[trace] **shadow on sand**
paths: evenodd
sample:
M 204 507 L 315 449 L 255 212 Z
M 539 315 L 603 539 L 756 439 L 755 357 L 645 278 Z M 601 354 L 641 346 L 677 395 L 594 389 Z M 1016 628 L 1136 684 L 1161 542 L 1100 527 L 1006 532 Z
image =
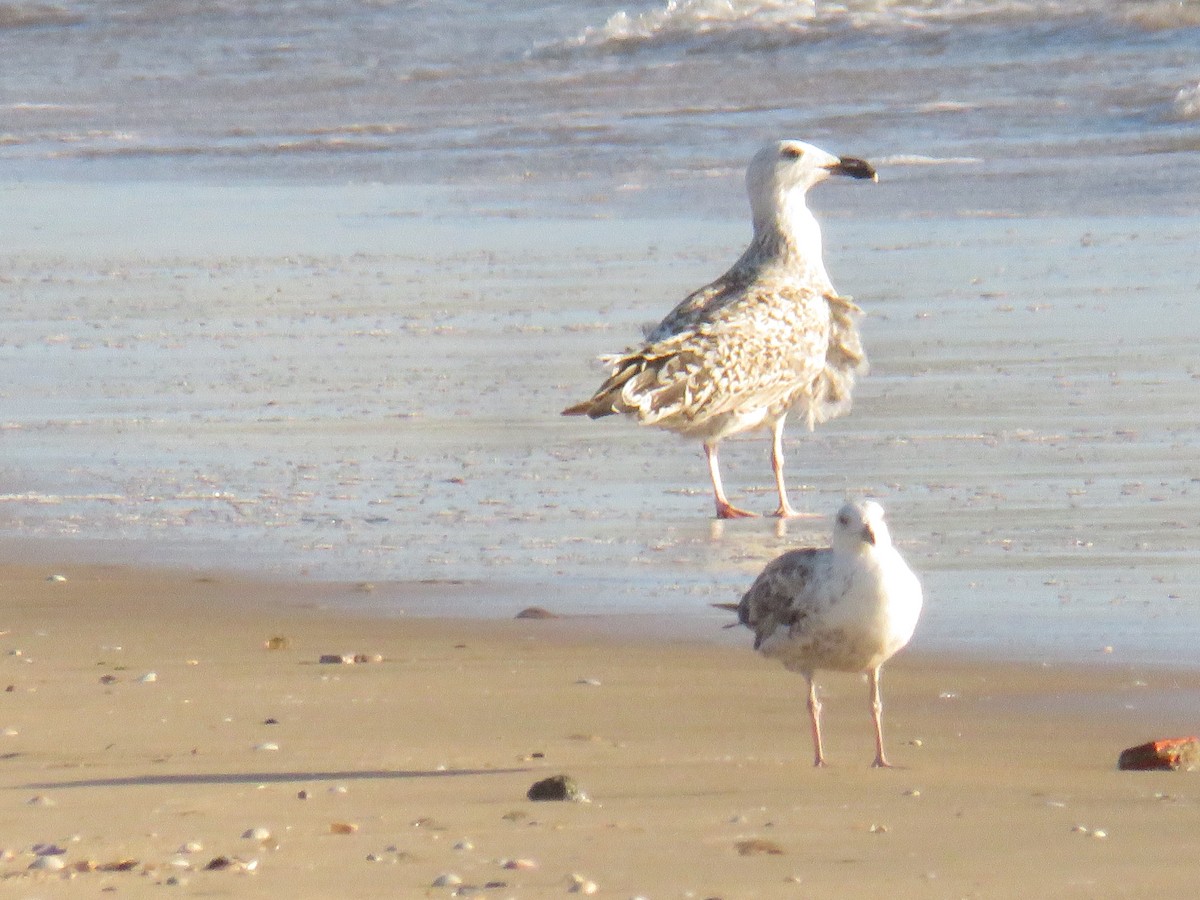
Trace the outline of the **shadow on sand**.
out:
M 49 790 L 54 789 L 120 787 L 144 787 L 178 785 L 228 785 L 367 780 L 438 778 L 515 774 L 531 771 L 527 768 L 507 768 L 503 769 L 420 770 L 381 770 L 314 772 L 195 773 L 181 774 L 145 775 L 115 778 L 101 778 L 38 782 L 22 785 L 23 789 Z

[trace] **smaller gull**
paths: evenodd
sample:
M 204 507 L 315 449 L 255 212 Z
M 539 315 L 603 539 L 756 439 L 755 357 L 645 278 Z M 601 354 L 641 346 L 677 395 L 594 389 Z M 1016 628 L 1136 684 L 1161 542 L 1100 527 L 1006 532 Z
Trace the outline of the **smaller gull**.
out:
M 872 501 L 848 502 L 837 514 L 830 548 L 798 549 L 785 553 L 768 564 L 738 604 L 714 604 L 720 608 L 737 611 L 739 622 L 755 632 L 755 649 L 805 677 L 816 766 L 825 766 L 820 726 L 821 707 L 813 676 L 817 669 L 867 673 L 876 747 L 875 767 L 889 767 L 884 751 L 881 722 L 880 675 L 881 665 L 905 646 L 912 637 L 923 603 L 920 582 L 893 545 L 880 505 Z
M 779 500 L 775 515 L 786 518 L 797 514 L 787 498 L 783 472 L 782 435 L 788 412 L 799 408 L 809 427 L 848 411 L 854 379 L 866 364 L 855 321 L 860 309 L 833 289 L 823 262 L 820 227 L 804 201 L 808 189 L 834 175 L 876 180 L 875 169 L 861 159 L 835 156 L 802 141 L 785 140 L 764 147 L 753 158 L 745 175 L 755 230 L 749 247 L 723 276 L 687 296 L 648 334 L 641 345 L 601 358 L 611 374 L 591 398 L 564 409 L 563 415 L 586 415 L 593 419 L 619 413 L 703 442 L 719 519 L 754 515 L 729 503 L 723 488 L 718 464 L 718 445 L 724 438 L 762 427 L 772 432 L 771 459 Z

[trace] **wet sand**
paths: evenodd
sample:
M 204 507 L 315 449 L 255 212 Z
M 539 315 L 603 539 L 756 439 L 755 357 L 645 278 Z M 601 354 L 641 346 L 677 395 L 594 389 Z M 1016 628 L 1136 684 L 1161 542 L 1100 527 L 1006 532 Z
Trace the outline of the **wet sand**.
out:
M 625 422 L 568 420 L 557 413 L 600 383 L 595 355 L 624 348 L 686 293 L 726 269 L 748 237 L 740 170 L 710 185 L 730 211 L 721 218 L 543 220 L 464 206 L 434 188 L 105 184 L 4 184 L 5 306 L 0 358 L 5 464 L 0 470 L 0 530 L 8 537 L 51 546 L 65 559 L 157 566 L 234 568 L 296 580 L 480 581 L 570 600 L 572 612 L 662 614 L 701 627 L 709 603 L 734 600 L 767 561 L 792 546 L 826 539 L 830 515 L 847 496 L 870 495 L 885 505 L 895 540 L 924 580 L 928 600 L 918 646 L 1006 659 L 1087 661 L 1109 645 L 1121 659 L 1193 666 L 1200 633 L 1200 532 L 1193 467 L 1200 437 L 1191 409 L 1198 380 L 1193 217 L 1004 218 L 978 206 L 968 178 L 942 178 L 928 167 L 886 166 L 878 186 L 829 185 L 816 192 L 833 282 L 867 309 L 862 330 L 873 370 L 857 386 L 853 412 L 806 435 L 798 422 L 787 429 L 788 470 L 794 505 L 815 517 L 781 525 L 768 519 L 714 525 L 704 457 L 696 444 Z M 772 506 L 766 437 L 758 433 L 722 447 L 727 486 L 735 502 L 766 513 Z M 938 184 L 937 209 L 911 205 Z M 396 604 L 382 591 L 371 600 L 387 615 Z M 610 214 L 602 200 L 579 214 Z M 471 614 L 500 615 L 475 601 Z
M 157 896 L 157 884 L 173 896 L 310 897 L 451 896 L 431 882 L 448 872 L 496 897 L 561 896 L 577 873 L 609 897 L 963 896 L 1136 896 L 1189 890 L 1195 879 L 1190 826 L 1200 792 L 1194 774 L 1116 772 L 1115 757 L 1126 745 L 1194 730 L 1200 674 L 1130 664 L 1107 654 L 1090 667 L 992 663 L 907 651 L 885 669 L 885 723 L 895 770 L 873 770 L 865 685 L 856 676 L 823 677 L 830 768 L 813 770 L 799 679 L 750 652 L 746 633 L 720 632 L 711 640 L 652 640 L 604 619 L 570 617 L 550 621 L 379 616 L 360 606 L 364 586 L 250 581 L 219 575 L 40 564 L 0 568 L 5 604 L 0 662 L 3 879 L 22 896 L 77 896 L 112 888 L 120 896 Z M 535 780 L 570 773 L 593 797 L 589 804 L 528 802 L 524 793 Z M 69 874 L 28 870 L 38 843 L 59 845 Z M 421 607 L 440 591 L 429 584 L 385 587 Z M 382 654 L 383 662 L 319 665 L 323 653 Z M 523 598 L 500 591 L 496 603 L 516 612 Z M 223 871 L 202 870 L 218 856 L 235 862 Z M 77 871 L 125 861 L 129 871 Z M 504 869 L 510 859 L 530 859 L 534 868 Z M 254 827 L 269 831 L 266 841 L 241 836 Z

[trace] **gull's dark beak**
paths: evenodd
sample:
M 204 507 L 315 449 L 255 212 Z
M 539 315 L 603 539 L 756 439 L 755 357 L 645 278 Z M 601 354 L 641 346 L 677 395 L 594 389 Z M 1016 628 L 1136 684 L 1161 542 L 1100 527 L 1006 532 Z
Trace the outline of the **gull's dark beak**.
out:
M 876 540 L 875 534 L 869 525 L 865 525 L 861 533 L 862 539 L 867 543 L 875 546 Z
M 850 157 L 842 157 L 834 164 L 828 167 L 830 172 L 858 179 L 868 179 L 877 182 L 878 178 L 877 172 L 871 164 L 861 159 Z

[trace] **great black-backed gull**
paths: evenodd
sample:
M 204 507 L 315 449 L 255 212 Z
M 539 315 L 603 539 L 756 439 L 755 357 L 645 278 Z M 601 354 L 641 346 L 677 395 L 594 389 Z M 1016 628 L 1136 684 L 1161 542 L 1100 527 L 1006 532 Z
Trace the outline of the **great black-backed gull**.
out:
M 833 175 L 876 180 L 875 169 L 864 160 L 834 156 L 805 142 L 786 140 L 766 146 L 755 155 L 748 168 L 746 181 L 753 217 L 754 238 L 739 260 L 720 278 L 686 297 L 636 348 L 601 358 L 612 374 L 590 399 L 565 409 L 562 414 L 597 418 L 617 413 L 703 441 L 719 519 L 755 515 L 732 505 L 723 490 L 718 461 L 718 443 L 729 436 L 764 426 L 772 431 L 771 459 L 779 500 L 775 516 L 796 516 L 787 496 L 783 472 L 782 433 L 789 410 L 800 407 L 810 427 L 847 411 L 855 376 L 866 368 L 855 320 L 861 310 L 834 290 L 823 263 L 820 227 L 805 202 L 807 189 Z
M 825 765 L 820 726 L 821 707 L 813 676 L 817 669 L 867 673 L 876 747 L 875 766 L 889 767 L 884 750 L 881 721 L 880 667 L 911 640 L 923 603 L 920 582 L 893 545 L 880 505 L 872 501 L 848 502 L 837 514 L 830 548 L 791 550 L 768 564 L 738 604 L 715 604 L 722 608 L 736 610 L 740 623 L 755 631 L 755 649 L 806 677 L 815 766 Z

